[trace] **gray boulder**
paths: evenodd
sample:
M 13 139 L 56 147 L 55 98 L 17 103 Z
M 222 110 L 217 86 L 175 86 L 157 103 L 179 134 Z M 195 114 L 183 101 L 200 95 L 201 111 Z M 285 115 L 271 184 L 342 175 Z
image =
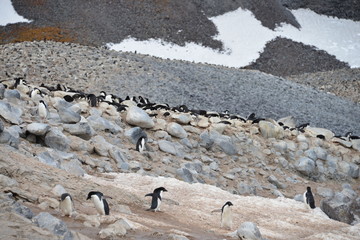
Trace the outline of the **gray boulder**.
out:
M 46 134 L 50 129 L 50 126 L 48 124 L 40 123 L 32 123 L 28 125 L 27 124 L 26 130 L 30 133 L 38 136 L 42 136 Z
M 174 155 L 181 157 L 185 156 L 184 155 L 183 148 L 184 148 L 181 144 L 172 142 L 171 141 L 163 140 L 159 140 L 158 142 L 159 148 L 161 151 Z
M 83 175 L 87 172 L 81 167 L 81 163 L 76 159 L 72 159 L 69 161 L 64 161 L 62 162 L 60 167 L 67 172 L 74 175 L 79 176 L 85 176 Z
M 0 83 L 0 99 L 3 99 L 4 98 L 5 90 L 5 86 L 4 85 Z
M 81 115 L 78 113 L 74 111 L 69 108 L 59 108 L 58 111 L 59 116 L 62 122 L 65 123 L 78 123 L 81 119 Z
M 189 183 L 193 183 L 198 182 L 195 180 L 195 176 L 193 176 L 194 172 L 195 174 L 197 173 L 193 170 L 190 170 L 186 168 L 180 168 L 176 170 L 176 174 L 177 178 L 178 178 L 184 181 Z
M 297 162 L 295 166 L 298 171 L 306 176 L 310 177 L 311 175 L 315 170 L 315 163 L 312 159 L 305 157 L 301 157 Z
M 138 127 L 135 127 L 130 129 L 126 131 L 125 131 L 124 135 L 132 142 L 130 143 L 136 144 L 138 140 L 140 137 L 144 137 L 147 138 L 147 134 L 146 133 L 142 128 Z
M 126 121 L 128 124 L 138 126 L 142 128 L 151 128 L 155 126 L 154 122 L 145 111 L 140 108 L 135 106 L 132 106 L 128 109 L 126 117 Z
M 279 181 L 274 175 L 270 175 L 268 178 L 268 181 L 274 185 L 278 188 L 280 189 L 284 189 L 288 186 L 287 185 Z
M 51 128 L 45 136 L 45 145 L 51 148 L 56 149 L 62 151 L 67 151 L 70 147 L 70 140 L 57 128 Z
M 119 133 L 122 130 L 121 127 L 114 123 L 100 116 L 96 115 L 92 115 L 87 118 L 87 120 L 90 126 L 96 131 L 108 131 L 112 133 L 113 134 Z
M 22 119 L 21 118 L 22 114 L 22 110 L 16 106 L 10 103 L 0 100 L 0 116 L 6 120 L 8 122 L 13 123 L 11 124 L 16 124 L 18 125 L 22 123 Z
M 200 134 L 200 146 L 201 146 L 209 150 L 211 149 L 213 150 L 217 150 L 222 151 L 229 155 L 233 155 L 237 154 L 237 150 L 235 146 L 231 137 L 223 135 L 216 131 L 205 131 Z
M 107 142 L 104 137 L 100 136 L 101 135 L 97 135 L 91 139 L 91 142 L 94 148 L 94 152 L 101 156 L 106 157 L 110 156 L 109 155 L 109 149 L 110 151 L 113 147 L 113 145 Z
M 63 237 L 64 240 L 70 240 L 74 239 L 72 234 L 68 229 L 65 223 L 57 218 L 46 212 L 42 212 L 33 218 L 34 223 L 39 227 L 47 230 L 55 234 L 56 235 Z
M 177 123 L 173 122 L 167 125 L 166 131 L 172 136 L 179 138 L 187 138 L 188 134 L 187 133 L 183 128 L 182 126 Z
M 360 205 L 360 201 L 357 200 L 357 196 L 356 192 L 350 189 L 343 189 L 343 192 L 338 192 L 331 198 L 327 198 L 321 201 L 321 209 L 331 218 L 335 220 L 343 222 L 348 224 L 352 224 L 356 218 L 360 218 L 360 211 L 359 213 Z
M 9 131 L 5 130 L 2 132 L 0 132 L 0 144 L 7 144 L 15 148 L 18 148 L 20 141 L 18 133 L 17 136 L 15 136 Z
M 245 222 L 241 224 L 237 230 L 237 236 L 240 238 L 238 239 L 255 240 L 263 240 L 262 236 L 256 224 L 251 222 Z
M 89 140 L 95 133 L 95 132 L 90 125 L 86 122 L 78 122 L 80 123 L 72 124 L 64 124 L 63 126 L 64 130 L 71 134 L 79 137 L 85 140 Z
M 43 152 L 37 155 L 39 161 L 46 164 L 60 169 L 60 163 L 62 159 L 61 156 L 54 151 L 45 151 L 47 152 Z
M 273 138 L 280 139 L 284 137 L 283 129 L 282 127 L 274 123 L 267 121 L 260 121 L 259 124 L 259 129 L 263 137 L 268 138 Z
M 21 95 L 19 91 L 15 89 L 14 90 L 8 89 L 6 89 L 4 95 L 5 98 L 8 99 L 13 99 L 11 98 L 20 99 L 21 97 Z
M 127 159 L 124 155 L 118 148 L 114 147 L 109 150 L 109 154 L 112 159 L 115 160 L 116 163 L 118 168 L 123 170 L 127 170 L 129 166 Z

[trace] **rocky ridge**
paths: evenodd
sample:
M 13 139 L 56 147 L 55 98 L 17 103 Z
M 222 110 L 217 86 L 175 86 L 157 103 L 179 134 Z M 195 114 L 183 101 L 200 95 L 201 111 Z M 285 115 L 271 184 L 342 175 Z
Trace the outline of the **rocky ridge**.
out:
M 275 120 L 265 119 L 257 122 L 226 118 L 215 113 L 195 114 L 178 107 L 172 110 L 163 105 L 156 110 L 145 110 L 138 99 L 122 101 L 120 108 L 103 101 L 91 108 L 88 102 L 80 100 L 69 102 L 63 96 L 74 95 L 71 91 L 52 90 L 32 84 L 31 69 L 27 73 L 28 84 L 20 84 L 14 89 L 6 88 L 0 83 L 0 143 L 1 158 L 0 163 L 1 183 L 3 187 L 2 204 L 8 207 L 2 211 L 2 219 L 13 219 L 20 226 L 26 226 L 34 236 L 44 239 L 54 236 L 63 239 L 87 239 L 86 234 L 95 238 L 122 236 L 131 238 L 134 232 L 142 232 L 141 220 L 127 215 L 135 208 L 143 205 L 145 201 L 124 188 L 106 187 L 97 180 L 90 183 L 88 175 L 98 176 L 116 180 L 106 173 L 134 173 L 138 176 L 161 176 L 171 179 L 178 179 L 192 184 L 203 183 L 216 186 L 236 195 L 250 195 L 267 197 L 294 198 L 302 201 L 301 196 L 305 186 L 310 185 L 315 189 L 317 205 L 331 218 L 354 225 L 355 232 L 359 230 L 359 190 L 360 139 L 337 139 L 332 132 L 326 129 L 308 126 L 303 128 L 296 127 L 294 118 L 290 117 Z M 74 223 L 63 217 L 67 224 L 55 217 L 59 195 L 66 189 L 84 197 L 90 189 L 105 188 L 114 198 L 114 215 L 99 218 L 93 215 L 91 205 L 80 201 Z M 203 228 L 203 232 L 190 235 L 176 231 L 161 237 L 175 239 L 174 234 L 182 238 L 211 239 L 214 234 L 229 238 L 238 238 L 217 230 L 209 235 Z M 134 149 L 139 136 L 147 136 L 147 150 L 142 154 Z M 38 115 L 38 100 L 43 100 L 49 105 L 49 114 L 45 118 Z M 76 224 L 95 227 L 99 236 L 91 232 L 79 233 Z M 29 92 L 36 87 L 47 94 L 43 97 L 39 93 L 29 96 Z M 306 234 L 298 238 L 308 237 L 314 239 L 312 235 Z M 14 233 L 7 229 L 6 233 L 9 237 Z M 134 222 L 124 219 L 123 213 Z M 348 239 L 354 239 L 351 234 L 347 234 Z M 136 210 L 137 214 L 143 215 L 142 211 Z M 12 80 L 6 82 L 10 88 Z M 119 204 L 126 205 L 116 209 Z M 282 127 L 279 122 L 290 128 Z M 168 231 L 158 230 L 163 234 Z M 145 235 L 150 239 L 155 236 Z M 114 232 L 115 228 L 122 231 Z

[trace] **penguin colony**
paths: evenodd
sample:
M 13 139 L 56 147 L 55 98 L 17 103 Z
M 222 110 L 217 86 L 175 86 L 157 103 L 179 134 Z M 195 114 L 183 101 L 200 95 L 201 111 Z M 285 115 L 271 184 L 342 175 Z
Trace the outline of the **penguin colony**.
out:
M 231 120 L 236 119 L 245 122 L 249 121 L 254 124 L 266 119 L 261 117 L 257 117 L 253 112 L 247 118 L 237 115 L 233 115 L 226 111 L 222 113 L 212 112 L 202 110 L 190 109 L 184 105 L 171 108 L 168 104 L 162 104 L 152 103 L 146 98 L 140 96 L 136 97 L 127 96 L 124 100 L 112 94 L 108 94 L 102 90 L 98 96 L 94 94 L 87 94 L 81 91 L 75 90 L 64 85 L 58 84 L 55 87 L 47 86 L 43 84 L 38 88 L 29 86 L 23 77 L 13 79 L 15 82 L 8 88 L 13 89 L 16 88 L 21 92 L 26 94 L 33 99 L 38 99 L 38 114 L 40 118 L 45 119 L 48 117 L 49 111 L 46 103 L 44 97 L 49 94 L 61 92 L 64 100 L 68 102 L 79 101 L 83 101 L 87 103 L 92 107 L 97 107 L 101 103 L 106 103 L 115 107 L 117 111 L 121 112 L 125 111 L 130 105 L 135 105 L 148 112 L 151 117 L 156 117 L 158 113 L 151 112 L 155 110 L 163 110 L 161 114 L 165 117 L 170 115 L 170 111 L 188 113 L 196 116 L 201 115 L 207 117 L 219 117 L 224 119 L 220 123 L 231 124 Z M 99 215 L 110 215 L 110 210 L 109 205 L 105 198 L 111 198 L 98 191 L 90 191 L 87 196 L 87 200 L 91 199 Z M 151 197 L 151 207 L 146 210 L 156 212 L 160 211 L 160 206 L 163 199 L 162 194 L 167 191 L 164 187 L 160 187 L 153 190 L 153 192 L 145 195 Z M 61 195 L 59 208 L 63 215 L 71 217 L 74 211 L 74 203 L 72 197 L 68 192 Z M 221 228 L 232 229 L 232 213 L 231 209 L 233 205 L 229 200 L 221 207 Z M 309 186 L 303 196 L 304 202 L 308 208 L 315 209 L 315 203 L 314 196 Z M 279 120 L 277 124 L 285 129 L 296 130 L 304 132 L 309 123 L 302 124 L 291 128 Z M 146 136 L 141 136 L 137 141 L 136 146 L 136 150 L 142 153 L 146 150 Z M 342 136 L 334 136 L 344 141 L 349 141 L 360 138 L 349 132 Z M 318 138 L 325 139 L 324 136 L 318 136 Z M 4 84 L 5 88 L 9 87 Z

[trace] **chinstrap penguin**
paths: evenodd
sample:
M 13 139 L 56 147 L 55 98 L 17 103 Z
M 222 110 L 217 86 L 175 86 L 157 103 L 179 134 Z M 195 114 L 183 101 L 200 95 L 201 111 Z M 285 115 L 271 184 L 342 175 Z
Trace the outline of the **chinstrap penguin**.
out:
M 93 202 L 98 214 L 103 215 L 109 215 L 110 213 L 109 205 L 104 197 L 103 193 L 96 191 L 92 191 L 90 192 L 89 192 L 86 200 L 92 199 Z
M 72 198 L 70 194 L 68 193 L 63 193 L 61 196 L 59 207 L 64 216 L 69 216 L 70 218 L 74 210 L 74 206 Z
M 233 204 L 229 201 L 223 205 L 223 206 L 221 210 L 221 228 L 226 228 L 230 230 L 232 227 L 232 213 L 231 206 L 233 206 Z
M 163 187 L 159 187 L 154 190 L 153 193 L 146 194 L 145 197 L 147 196 L 151 196 L 152 197 L 151 206 L 147 211 L 152 211 L 157 212 L 155 211 L 160 211 L 160 207 L 162 199 L 162 193 L 168 191 Z
M 136 150 L 140 152 L 141 153 L 143 153 L 146 149 L 146 137 L 142 136 L 138 139 L 138 140 L 136 144 Z
M 304 202 L 309 208 L 314 209 L 315 207 L 315 202 L 313 194 L 312 195 L 311 187 L 307 187 L 307 191 L 303 194 Z
M 47 104 L 42 100 L 40 100 L 38 106 L 38 114 L 41 119 L 47 119 L 49 112 Z

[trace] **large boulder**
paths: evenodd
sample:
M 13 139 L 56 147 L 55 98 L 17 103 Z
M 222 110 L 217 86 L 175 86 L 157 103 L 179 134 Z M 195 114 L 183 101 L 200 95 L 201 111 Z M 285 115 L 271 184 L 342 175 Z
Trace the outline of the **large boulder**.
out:
M 5 86 L 4 85 L 0 83 L 0 99 L 3 99 L 5 94 Z
M 62 122 L 65 123 L 78 123 L 81 119 L 81 115 L 78 113 L 74 111 L 69 108 L 59 108 L 58 111 L 59 116 Z
M 115 134 L 121 131 L 122 130 L 121 127 L 110 121 L 100 116 L 96 115 L 92 115 L 87 118 L 87 120 L 90 126 L 96 131 L 108 131 L 114 134 Z
M 56 149 L 62 151 L 67 151 L 70 147 L 70 140 L 57 128 L 51 128 L 45 136 L 45 145 L 51 148 Z
M 239 239 L 245 240 L 263 240 L 262 236 L 256 224 L 251 222 L 243 222 L 239 227 L 237 231 L 237 235 Z
M 327 198 L 321 201 L 321 209 L 331 218 L 335 220 L 343 222 L 348 224 L 352 224 L 356 219 L 359 219 L 360 215 L 360 199 L 356 192 L 351 189 L 345 188 L 340 192 L 335 193 L 333 197 Z
M 271 138 L 282 139 L 284 135 L 282 127 L 274 123 L 267 121 L 260 121 L 259 124 L 259 128 L 261 133 L 263 137 L 267 138 Z
M 95 133 L 95 132 L 91 126 L 86 122 L 78 122 L 80 123 L 72 124 L 64 124 L 63 126 L 65 131 L 71 134 L 79 137 L 85 140 L 89 140 Z
M 41 228 L 45 229 L 55 234 L 56 235 L 61 236 L 63 240 L 70 240 L 74 239 L 72 234 L 68 229 L 65 223 L 59 219 L 46 212 L 42 212 L 33 218 L 34 223 Z
M 23 112 L 22 111 L 20 108 L 10 103 L 0 100 L 0 116 L 6 120 L 8 122 L 13 123 L 11 124 L 16 124 L 18 125 L 22 123 L 22 121 L 21 117 Z
M 38 136 L 42 136 L 46 134 L 50 129 L 50 126 L 48 124 L 40 123 L 32 123 L 28 125 L 27 124 L 26 130 L 30 133 Z
M 128 109 L 126 117 L 126 121 L 128 124 L 138 126 L 142 128 L 151 128 L 155 126 L 154 122 L 145 111 L 140 108 L 135 106 L 132 106 Z
M 188 134 L 187 133 L 182 126 L 177 123 L 173 122 L 167 125 L 166 131 L 172 136 L 179 138 L 187 138 Z
M 301 157 L 297 162 L 295 166 L 298 171 L 306 176 L 311 177 L 311 175 L 315 170 L 315 162 L 311 159 L 307 157 Z

